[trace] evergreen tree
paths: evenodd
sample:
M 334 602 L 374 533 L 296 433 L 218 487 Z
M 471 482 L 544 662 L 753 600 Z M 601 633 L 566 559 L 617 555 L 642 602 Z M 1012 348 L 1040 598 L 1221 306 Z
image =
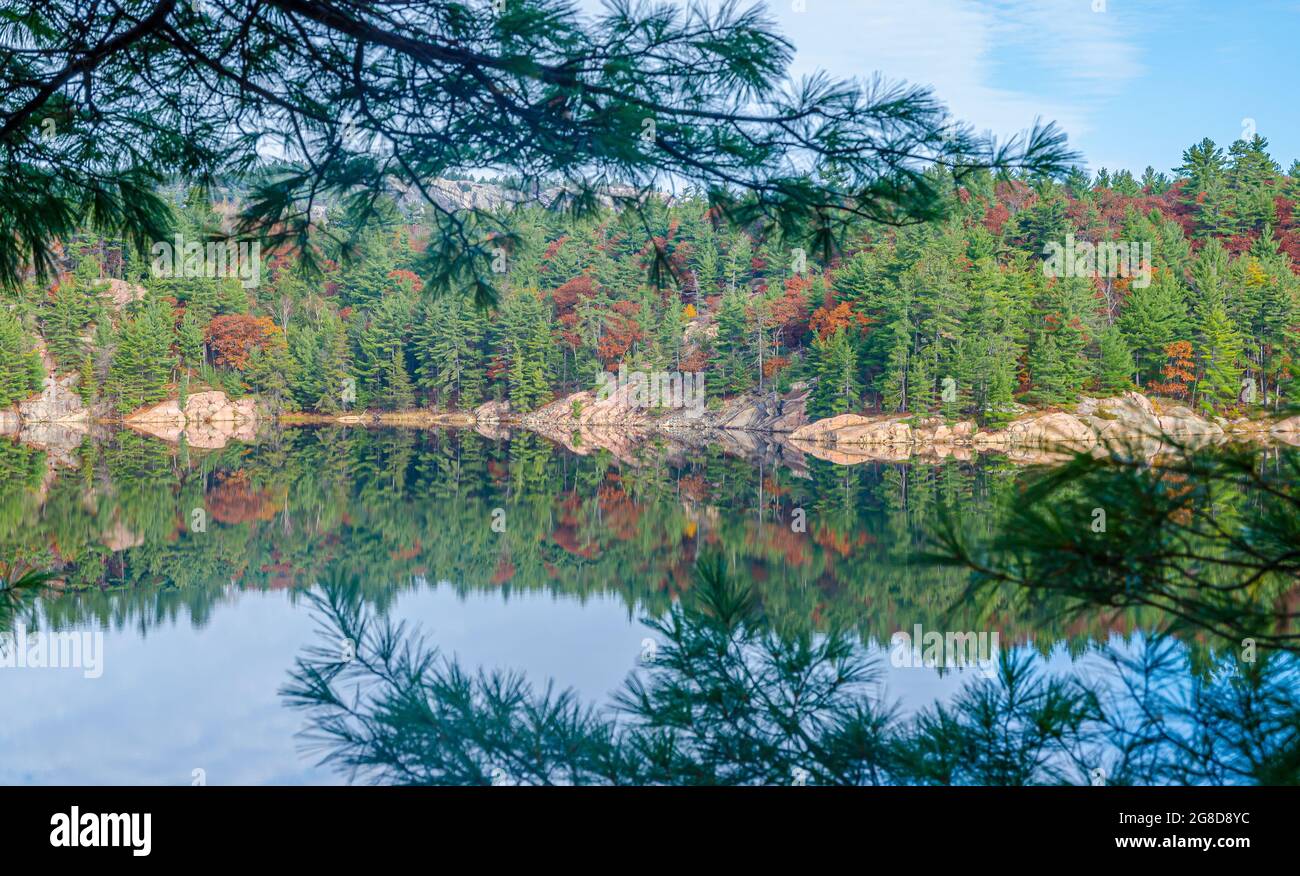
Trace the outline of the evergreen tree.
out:
M 1257 231 L 1274 218 L 1275 185 L 1281 168 L 1267 153 L 1268 140 L 1256 133 L 1251 140 L 1236 140 L 1229 149 L 1230 163 L 1227 175 L 1228 185 L 1232 192 L 1232 210 L 1237 220 L 1237 228 L 1239 232 Z
M 1053 243 L 1064 246 L 1066 234 L 1072 229 L 1065 200 L 1059 197 L 1052 197 L 1045 199 L 1041 199 L 1021 213 L 1016 220 L 1015 242 L 1030 252 L 1043 257 L 1048 244 Z
M 321 412 L 334 413 L 357 405 L 355 379 L 351 373 L 346 329 L 340 320 L 331 314 L 324 318 L 315 336 L 316 340 L 314 358 L 319 376 L 315 389 L 319 394 L 312 402 L 313 407 Z
M 411 331 L 415 307 L 413 298 L 408 294 L 394 292 L 377 301 L 372 310 L 362 312 L 352 326 L 355 354 L 353 360 L 353 372 L 357 378 L 358 405 L 364 407 L 383 402 L 388 386 L 387 379 L 393 375 L 391 364 L 395 350 L 405 355 L 407 339 Z
M 1135 366 L 1132 354 L 1121 330 L 1113 325 L 1106 328 L 1101 334 L 1098 341 L 1099 356 L 1097 360 L 1096 381 L 1099 391 L 1106 395 L 1115 395 L 1132 388 Z
M 146 303 L 135 315 L 124 320 L 117 339 L 117 347 L 112 359 L 106 389 L 116 400 L 117 411 L 126 413 L 138 407 L 160 401 L 166 397 L 166 386 L 173 368 L 171 349 L 173 335 L 171 311 L 165 302 L 155 299 Z
M 26 332 L 12 309 L 0 304 L 0 408 L 4 408 L 33 394 L 40 391 L 44 375 L 44 369 L 39 355 L 34 352 Z
M 1029 398 L 1041 404 L 1057 404 L 1070 400 L 1071 390 L 1074 385 L 1073 372 L 1068 362 L 1067 353 L 1063 352 L 1058 342 L 1058 332 L 1044 332 L 1029 353 L 1028 366 L 1033 385 Z
M 1169 271 L 1160 271 L 1148 286 L 1134 288 L 1119 324 L 1137 365 L 1135 377 L 1139 385 L 1158 378 L 1166 360 L 1165 348 L 1172 342 L 1190 338 L 1190 326 L 1183 287 Z
M 824 339 L 818 338 L 812 344 L 813 369 L 818 380 L 808 400 L 808 415 L 814 417 L 827 417 L 856 410 L 860 394 L 860 386 L 857 379 L 857 365 L 856 356 L 846 329 L 840 328 Z
M 532 411 L 551 399 L 548 367 L 554 345 L 550 330 L 546 305 L 533 290 L 525 290 L 509 296 L 503 304 L 501 322 L 509 348 L 509 371 L 508 396 L 512 407 L 519 411 Z
M 293 407 L 289 375 L 293 368 L 293 359 L 282 336 L 277 334 L 268 344 L 250 349 L 247 363 L 243 370 L 244 383 L 248 390 L 256 394 L 275 410 L 286 406 Z
M 196 370 L 206 364 L 204 355 L 205 343 L 204 325 L 200 321 L 200 317 L 189 309 L 187 309 L 177 330 L 177 346 L 183 362 L 188 368 Z
M 905 315 L 892 323 L 888 330 L 888 357 L 881 378 L 881 396 L 887 409 L 897 412 L 908 411 L 912 398 L 909 368 L 911 360 L 911 327 Z
M 1211 185 L 1223 179 L 1225 174 L 1226 163 L 1223 151 L 1208 137 L 1184 151 L 1182 165 L 1175 169 L 1175 174 L 1189 182 L 1184 195 L 1190 200 L 1194 200 L 1197 193 L 1207 191 Z
M 403 410 L 410 409 L 414 404 L 414 390 L 406 367 L 404 354 L 400 349 L 394 348 L 385 376 L 384 401 L 387 407 L 396 410 Z
M 1222 305 L 1215 305 L 1204 317 L 1200 326 L 1201 342 L 1201 378 L 1198 384 L 1199 393 L 1207 405 L 1230 405 L 1235 403 L 1242 389 L 1241 380 L 1242 371 L 1239 365 L 1239 358 L 1241 351 L 1241 340 L 1236 328 Z
M 417 366 L 417 384 L 420 388 L 434 393 L 439 403 L 448 406 L 454 403 L 461 408 L 471 408 L 483 401 L 486 364 L 486 358 L 482 348 L 486 326 L 484 313 L 469 303 L 451 295 L 427 302 L 422 309 L 423 320 L 413 342 Z
M 987 400 L 982 412 L 984 421 L 992 426 L 1000 426 L 1013 419 L 1015 386 L 1016 382 L 1015 366 L 1016 358 L 1012 350 L 1002 349 L 992 358 L 988 386 Z
M 730 396 L 746 391 L 752 384 L 755 378 L 747 356 L 750 345 L 745 293 L 737 291 L 725 293 L 716 316 L 717 334 L 713 341 L 712 350 L 706 382 L 710 393 L 716 396 Z M 744 241 L 749 239 L 742 234 Z
M 85 352 L 85 343 L 83 336 L 93 313 L 93 304 L 81 281 L 75 279 L 57 285 L 42 311 L 41 324 L 48 351 L 60 370 L 68 371 L 79 368 Z

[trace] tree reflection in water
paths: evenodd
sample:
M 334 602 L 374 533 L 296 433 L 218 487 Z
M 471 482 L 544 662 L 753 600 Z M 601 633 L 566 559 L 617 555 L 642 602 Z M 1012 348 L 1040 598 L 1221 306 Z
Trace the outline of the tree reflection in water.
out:
M 1155 784 L 1297 783 L 1300 779 L 1300 688 L 1295 654 L 1282 650 L 1261 651 L 1253 663 L 1222 653 L 1205 666 L 1191 667 L 1188 648 L 1171 637 L 1148 638 L 1133 647 L 1101 647 L 1096 652 L 1114 671 L 1051 675 L 1024 648 L 1003 655 L 997 677 L 968 682 L 953 699 L 908 715 L 882 690 L 880 668 L 851 637 L 837 633 L 778 634 L 762 621 L 748 586 L 733 579 L 716 556 L 697 565 L 697 587 L 660 618 L 644 621 L 662 640 L 652 663 L 631 676 L 607 708 L 586 704 L 571 690 L 535 686 L 519 673 L 467 670 L 440 655 L 418 631 L 382 620 L 365 607 L 357 582 L 335 577 L 313 595 L 322 624 L 322 644 L 303 653 L 282 693 L 289 704 L 307 712 L 306 748 L 356 780 L 408 784 L 1058 784 L 1062 783 Z
M 53 576 L 48 573 L 32 570 L 24 571 L 18 563 L 0 563 L 0 635 L 9 632 L 14 619 L 22 614 L 31 604 L 41 591 L 45 589 Z
M 1102 454 L 1077 454 L 1067 464 L 1037 473 L 1020 486 L 1020 494 L 991 536 L 971 532 L 969 522 L 948 511 L 935 536 L 937 547 L 927 559 L 941 566 L 969 569 L 971 578 L 961 602 L 973 606 L 997 606 L 1039 617 L 1063 619 L 1095 618 L 1100 610 L 1140 612 L 1164 630 L 1206 636 L 1233 647 L 1255 645 L 1292 650 L 1299 648 L 1300 582 L 1300 455 L 1292 451 L 1232 447 L 1194 451 L 1162 436 L 1163 454 L 1154 460 L 1137 446 L 1115 444 Z

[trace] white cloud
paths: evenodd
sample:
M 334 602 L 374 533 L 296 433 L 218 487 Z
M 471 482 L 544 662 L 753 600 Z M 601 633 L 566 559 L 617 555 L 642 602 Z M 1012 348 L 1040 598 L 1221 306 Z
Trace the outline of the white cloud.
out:
M 1149 27 L 1151 11 L 1138 12 L 1128 0 L 1104 0 L 1105 11 L 1093 12 L 1094 0 L 764 0 L 782 32 L 798 50 L 791 71 L 798 78 L 821 69 L 839 78 L 867 78 L 878 72 L 889 79 L 930 86 L 957 118 L 1003 138 L 1029 128 L 1037 118 L 1058 123 L 1077 148 L 1104 122 L 1106 105 L 1143 73 L 1137 37 Z M 599 0 L 578 0 L 587 13 L 599 10 Z
M 1105 12 L 1092 12 L 1092 0 L 812 0 L 805 0 L 805 12 L 795 12 L 793 0 L 774 0 L 768 6 L 798 50 L 793 72 L 800 76 L 820 68 L 840 77 L 863 77 L 879 71 L 888 77 L 931 86 L 956 117 L 1004 137 L 1028 127 L 1036 117 L 1056 121 L 1076 144 L 1097 126 L 1106 103 L 1143 72 L 1137 45 L 1137 14 L 1123 11 L 1111 0 Z

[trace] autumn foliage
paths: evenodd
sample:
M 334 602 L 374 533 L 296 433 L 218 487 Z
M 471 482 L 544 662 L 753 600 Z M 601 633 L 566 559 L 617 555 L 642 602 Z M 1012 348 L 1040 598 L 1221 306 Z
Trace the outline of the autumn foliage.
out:
M 854 312 L 848 302 L 841 302 L 833 306 L 828 303 L 817 308 L 812 314 L 809 324 L 810 328 L 823 340 L 842 329 L 847 329 L 855 326 L 864 327 L 868 324 L 867 318 Z
M 1195 365 L 1192 344 L 1187 341 L 1176 341 L 1166 346 L 1165 353 L 1169 361 L 1162 369 L 1164 382 L 1151 384 L 1152 388 L 1159 393 L 1181 397 L 1186 397 L 1190 386 L 1195 380 Z
M 206 329 L 206 341 L 212 353 L 215 364 L 242 370 L 247 367 L 250 354 L 254 349 L 264 350 L 271 346 L 284 344 L 283 332 L 270 317 L 258 317 L 245 314 L 226 314 L 214 317 Z

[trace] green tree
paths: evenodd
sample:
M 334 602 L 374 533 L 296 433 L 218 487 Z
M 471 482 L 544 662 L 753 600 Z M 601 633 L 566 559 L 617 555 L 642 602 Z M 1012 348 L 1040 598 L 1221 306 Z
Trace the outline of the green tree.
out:
M 188 368 L 197 370 L 206 364 L 205 357 L 205 342 L 204 325 L 197 314 L 187 308 L 177 329 L 177 346 L 183 362 Z
M 0 305 L 0 408 L 6 407 L 41 390 L 44 371 L 39 355 L 33 351 L 30 341 L 21 323 L 10 308 Z
M 861 390 L 857 376 L 858 369 L 855 352 L 846 329 L 840 328 L 826 338 L 814 340 L 812 347 L 813 369 L 818 380 L 808 401 L 808 415 L 814 417 L 825 417 L 852 411 L 857 408 Z
M 501 322 L 507 340 L 509 352 L 509 374 L 508 395 L 512 407 L 519 411 L 531 411 L 550 400 L 551 394 L 548 376 L 548 364 L 554 348 L 549 323 L 547 306 L 534 291 L 526 290 L 511 295 L 502 303 Z
M 81 281 L 75 279 L 57 285 L 42 310 L 41 325 L 47 348 L 59 369 L 67 371 L 78 368 L 85 353 L 85 342 L 83 338 L 94 311 L 93 303 Z
M 405 362 L 405 356 L 401 350 L 395 348 L 385 373 L 385 386 L 383 400 L 386 406 L 395 410 L 406 410 L 414 407 L 414 389 Z
M 422 323 L 413 340 L 414 353 L 417 363 L 417 386 L 434 393 L 439 403 L 448 406 L 453 403 L 462 408 L 474 407 L 484 399 L 487 359 L 483 347 L 487 320 L 482 312 L 456 297 L 445 296 L 428 302 L 422 307 Z
M 163 302 L 156 299 L 144 304 L 135 315 L 124 319 L 117 338 L 117 347 L 111 362 L 106 389 L 116 400 L 116 407 L 119 412 L 126 413 L 140 406 L 160 401 L 166 397 L 166 385 L 172 372 L 173 364 L 171 349 L 173 334 L 171 309 Z
M 1242 370 L 1239 364 L 1241 349 L 1241 340 L 1236 328 L 1223 306 L 1215 304 L 1203 318 L 1200 330 L 1201 337 L 1200 354 L 1201 377 L 1198 383 L 1198 389 L 1203 400 L 1210 405 L 1227 405 L 1235 403 L 1242 389 L 1241 380 Z
M 1136 364 L 1135 378 L 1139 385 L 1159 378 L 1165 359 L 1165 348 L 1173 341 L 1190 339 L 1190 325 L 1183 286 L 1169 271 L 1160 271 L 1151 283 L 1143 287 L 1135 287 L 1119 323 L 1124 337 L 1133 353 Z
M 1113 325 L 1106 328 L 1101 334 L 1098 340 L 1098 355 L 1096 371 L 1096 380 L 1099 391 L 1108 395 L 1115 395 L 1133 387 L 1133 376 L 1136 370 L 1132 354 L 1121 330 Z
M 750 340 L 748 326 L 749 321 L 746 305 L 746 292 L 735 291 L 724 294 L 716 316 L 717 334 L 713 341 L 706 382 L 710 393 L 716 396 L 730 396 L 746 391 L 756 380 L 749 360 Z

